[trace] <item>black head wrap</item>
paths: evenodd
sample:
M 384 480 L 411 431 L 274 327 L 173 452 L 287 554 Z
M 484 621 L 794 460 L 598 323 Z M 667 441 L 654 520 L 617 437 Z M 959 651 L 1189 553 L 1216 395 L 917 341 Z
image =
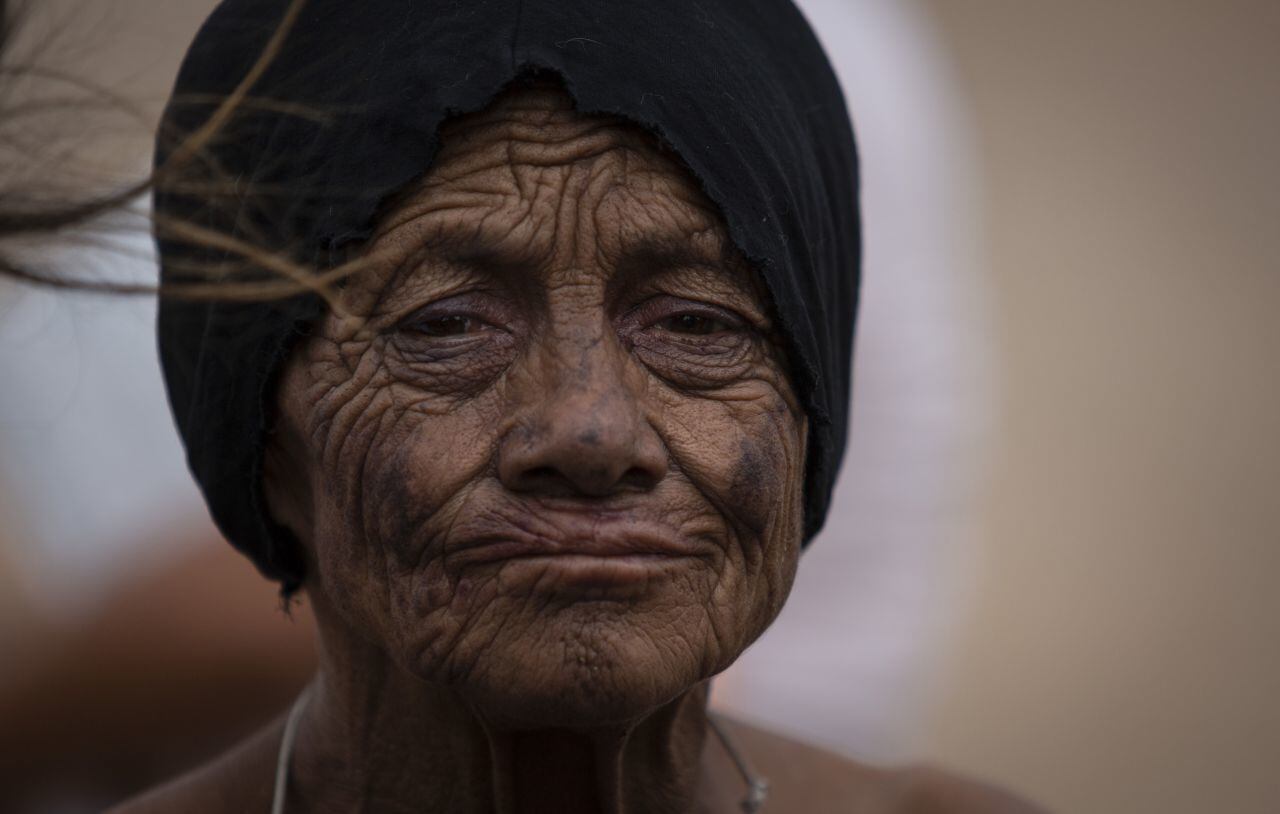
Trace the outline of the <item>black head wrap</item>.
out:
M 857 165 L 852 129 L 837 79 L 810 27 L 788 0 L 309 0 L 278 54 L 251 90 L 251 99 L 192 164 L 214 168 L 230 192 L 164 184 L 154 200 L 158 219 L 183 218 L 324 269 L 342 259 L 342 249 L 370 236 L 379 205 L 428 171 L 437 148 L 437 129 L 448 116 L 483 109 L 502 88 L 530 68 L 559 75 L 581 112 L 617 114 L 651 132 L 680 156 L 726 219 L 732 239 L 763 277 L 788 346 L 793 381 L 811 420 L 804 527 L 806 542 L 821 528 L 846 439 L 852 338 L 860 265 Z M 222 533 L 287 591 L 299 585 L 304 570 L 297 542 L 268 518 L 261 480 L 275 381 L 292 343 L 324 310 L 315 294 L 270 302 L 195 302 L 166 299 L 160 304 L 159 343 L 169 396 L 190 466 Z M 209 100 L 225 98 L 247 75 L 284 16 L 287 0 L 224 0 L 201 29 L 184 62 L 161 129 L 156 166 L 163 166 L 176 142 L 209 117 Z M 192 266 L 215 267 L 227 257 L 168 237 L 159 230 L 163 281 L 189 282 Z

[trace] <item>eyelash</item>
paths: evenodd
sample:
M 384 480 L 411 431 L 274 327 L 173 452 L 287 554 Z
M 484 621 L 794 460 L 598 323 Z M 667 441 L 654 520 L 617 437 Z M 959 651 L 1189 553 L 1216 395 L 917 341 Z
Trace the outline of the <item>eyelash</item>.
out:
M 423 317 L 414 318 L 402 326 L 401 330 L 414 332 L 430 338 L 444 338 L 475 333 L 494 327 L 484 320 L 473 315 L 462 313 L 450 313 L 437 316 L 423 318 Z M 463 322 L 462 331 L 436 331 L 429 328 L 433 323 L 449 323 Z
M 464 294 L 445 298 L 425 305 L 399 321 L 395 327 L 396 332 L 411 333 L 431 339 L 447 339 L 477 334 L 489 330 L 502 330 L 498 326 L 505 321 L 490 308 L 483 307 L 486 303 L 482 300 L 478 302 L 475 297 Z M 429 327 L 434 324 L 463 322 L 462 331 L 440 330 Z
M 639 330 L 647 330 L 656 326 L 673 335 L 680 337 L 712 337 L 751 330 L 751 326 L 743 317 L 725 308 L 708 304 L 688 301 L 666 296 L 659 296 L 645 302 L 632 311 Z
M 742 330 L 749 327 L 746 320 L 734 312 L 710 304 L 681 301 L 666 309 L 660 307 L 676 298 L 660 296 L 646 301 L 632 310 L 624 320 L 643 330 L 659 325 L 672 333 L 687 335 L 707 335 Z M 467 303 L 451 303 L 448 299 L 429 304 L 400 321 L 396 326 L 397 330 L 415 332 L 432 337 L 447 337 L 479 332 L 488 329 L 500 330 L 491 320 L 480 314 Z M 436 332 L 424 328 L 434 323 L 464 321 L 463 331 L 455 332 Z M 683 329 L 673 322 L 683 319 L 701 321 L 693 325 L 686 323 Z M 711 330 L 698 330 L 709 326 Z
M 677 387 L 697 390 L 720 387 L 736 380 L 751 362 L 761 334 L 758 326 L 733 310 L 708 303 L 659 294 L 636 305 L 620 317 L 617 326 L 622 343 L 655 374 Z M 420 375 L 441 375 L 453 383 L 489 381 L 519 353 L 519 336 L 524 333 L 514 315 L 465 295 L 429 303 L 400 321 L 395 328 L 406 340 L 400 347 L 405 361 L 415 365 Z

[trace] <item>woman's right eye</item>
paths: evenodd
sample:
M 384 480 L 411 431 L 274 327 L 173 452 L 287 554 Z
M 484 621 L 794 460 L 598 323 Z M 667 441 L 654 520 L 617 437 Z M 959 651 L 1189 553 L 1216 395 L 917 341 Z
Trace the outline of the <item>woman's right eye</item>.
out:
M 470 316 L 455 314 L 417 320 L 405 326 L 410 330 L 423 335 L 433 337 L 443 337 L 463 335 L 476 332 L 484 329 L 484 323 Z

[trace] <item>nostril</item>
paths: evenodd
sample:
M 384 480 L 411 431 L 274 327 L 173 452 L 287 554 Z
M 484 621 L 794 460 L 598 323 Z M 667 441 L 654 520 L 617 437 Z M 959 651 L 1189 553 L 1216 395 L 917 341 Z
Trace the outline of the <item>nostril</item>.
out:
M 547 466 L 539 466 L 528 469 L 521 473 L 520 481 L 527 486 L 531 487 L 536 485 L 560 482 L 567 480 L 558 470 L 553 467 Z
M 579 465 L 549 466 L 535 466 L 527 468 L 520 472 L 512 484 L 516 491 L 534 492 L 548 496 L 560 496 L 565 497 L 585 495 L 598 496 L 609 494 L 623 484 L 605 467 L 579 461 Z
M 619 485 L 625 488 L 630 488 L 647 491 L 655 487 L 661 478 L 660 474 L 651 469 L 639 466 L 633 466 L 627 470 L 619 481 Z
M 583 488 L 557 466 L 535 466 L 520 470 L 511 478 L 506 481 L 508 487 L 514 491 L 551 497 L 571 497 L 583 493 Z

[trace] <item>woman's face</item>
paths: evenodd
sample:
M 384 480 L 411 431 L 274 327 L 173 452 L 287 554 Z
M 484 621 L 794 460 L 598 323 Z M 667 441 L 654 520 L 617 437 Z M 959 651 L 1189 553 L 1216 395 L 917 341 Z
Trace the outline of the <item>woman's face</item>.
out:
M 326 627 L 342 626 L 421 678 L 450 687 L 488 714 L 524 726 L 622 721 L 643 715 L 728 666 L 777 614 L 791 586 L 801 538 L 806 423 L 787 378 L 762 294 L 729 240 L 722 220 L 689 174 L 633 125 L 576 114 L 564 93 L 545 87 L 507 93 L 484 111 L 446 125 L 442 150 L 429 175 L 387 215 L 369 250 L 370 270 L 348 281 L 340 295 L 349 316 L 332 315 L 292 354 L 279 389 L 280 427 L 269 458 L 267 489 L 274 513 L 303 540 L 310 560 L 307 585 Z

